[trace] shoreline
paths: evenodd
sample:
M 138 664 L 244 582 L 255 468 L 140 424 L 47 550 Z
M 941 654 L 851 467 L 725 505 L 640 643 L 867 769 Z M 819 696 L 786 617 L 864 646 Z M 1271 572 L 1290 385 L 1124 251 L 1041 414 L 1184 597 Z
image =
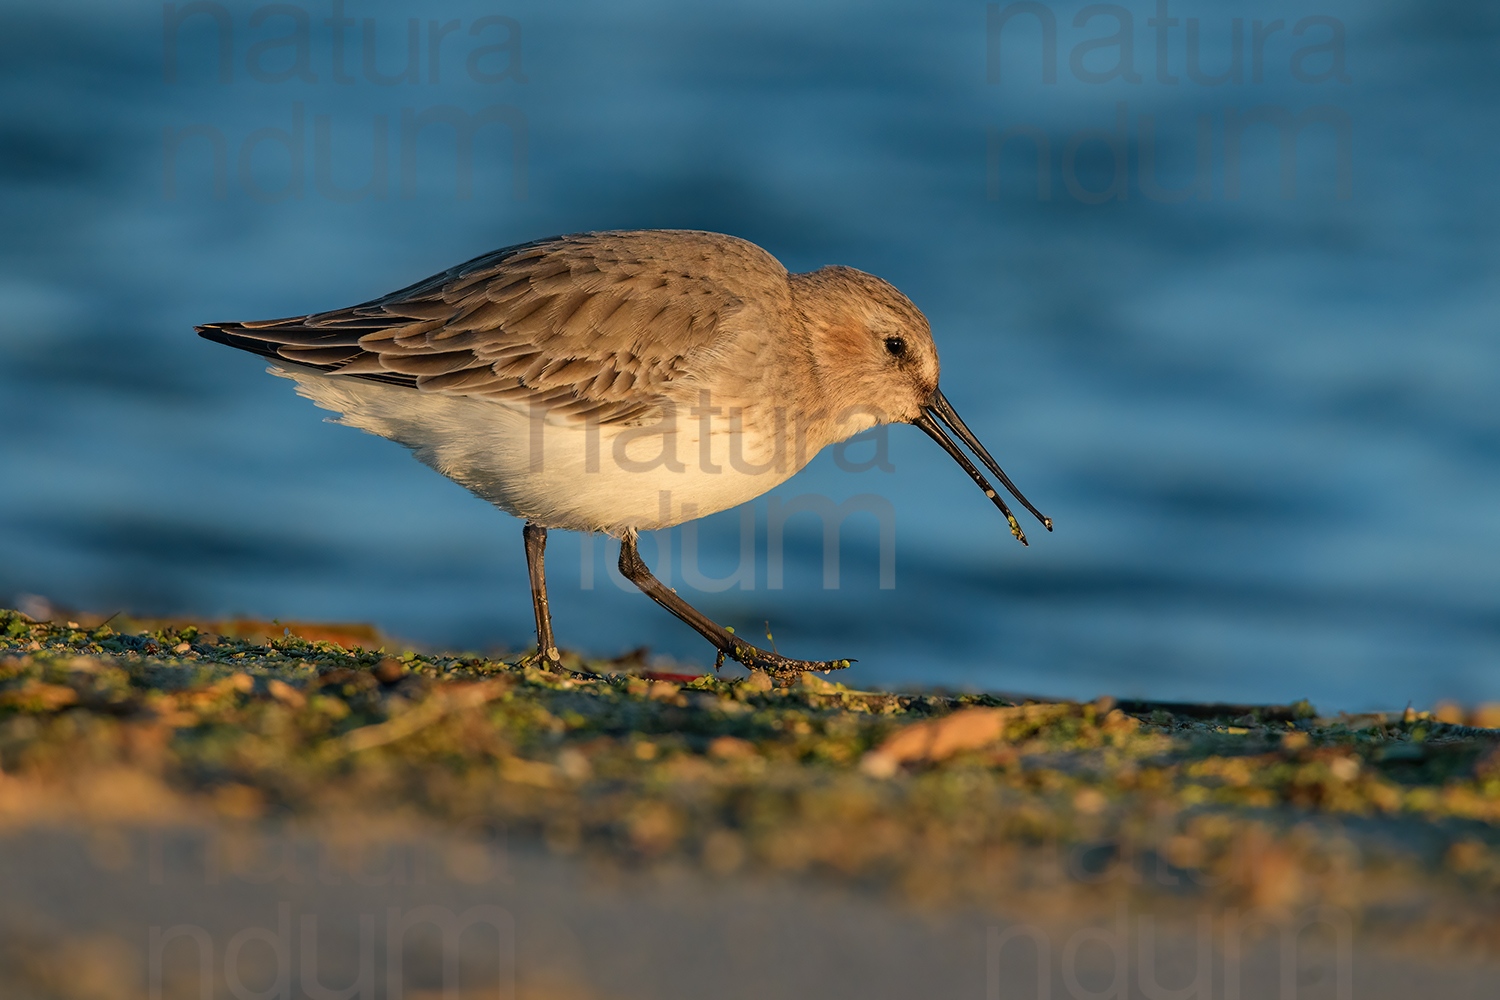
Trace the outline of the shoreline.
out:
M 328 638 L 224 636 L 187 623 L 42 623 L 0 611 L 0 829 L 10 837 L 32 829 L 312 830 L 329 839 L 395 826 L 463 839 L 495 834 L 551 857 L 623 872 L 683 870 L 705 879 L 793 879 L 935 911 L 1018 911 L 1082 921 L 1122 906 L 1179 920 L 1234 911 L 1274 920 L 1328 906 L 1348 915 L 1362 938 L 1476 954 L 1500 953 L 1500 730 L 1448 723 L 1425 711 L 1322 717 L 1310 706 L 1183 705 L 1107 699 L 1077 703 L 1000 696 L 859 692 L 810 674 L 785 687 L 764 678 L 674 680 L 631 663 L 572 660 L 568 677 L 486 658 L 345 647 Z

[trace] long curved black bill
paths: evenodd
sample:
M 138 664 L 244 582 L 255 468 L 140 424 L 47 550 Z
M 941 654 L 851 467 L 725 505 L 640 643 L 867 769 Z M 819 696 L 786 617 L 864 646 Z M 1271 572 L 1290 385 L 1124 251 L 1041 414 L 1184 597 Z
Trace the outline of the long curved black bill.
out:
M 944 432 L 939 422 L 953 432 L 997 477 L 1009 492 L 1050 531 L 1054 528 L 1052 520 L 1044 515 L 1025 498 L 956 412 L 939 390 L 934 390 L 923 413 L 911 422 L 930 436 L 962 467 L 1004 514 L 1015 537 L 1024 544 L 1028 544 L 1020 525 L 1004 501 L 969 459 Z

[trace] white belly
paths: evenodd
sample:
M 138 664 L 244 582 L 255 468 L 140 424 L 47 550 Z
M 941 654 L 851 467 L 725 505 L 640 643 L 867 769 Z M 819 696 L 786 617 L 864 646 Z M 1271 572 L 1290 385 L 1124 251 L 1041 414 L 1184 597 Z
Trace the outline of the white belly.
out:
M 655 530 L 736 506 L 772 489 L 798 471 L 811 456 L 802 454 L 788 428 L 760 428 L 718 418 L 706 425 L 685 411 L 663 424 L 637 428 L 533 419 L 529 408 L 487 400 L 438 394 L 287 366 L 270 372 L 297 381 L 299 393 L 324 408 L 341 414 L 340 422 L 403 443 L 423 462 L 506 511 L 548 527 L 622 534 L 632 529 Z

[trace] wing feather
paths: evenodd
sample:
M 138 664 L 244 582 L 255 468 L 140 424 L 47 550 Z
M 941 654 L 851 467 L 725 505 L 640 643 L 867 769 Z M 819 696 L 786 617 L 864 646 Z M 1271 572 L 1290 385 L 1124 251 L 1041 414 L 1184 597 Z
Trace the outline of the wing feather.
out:
M 288 319 L 212 324 L 198 328 L 205 337 L 268 356 L 323 369 L 329 374 L 391 382 L 417 390 L 547 406 L 567 418 L 625 422 L 646 419 L 725 333 L 725 322 L 751 309 L 781 308 L 791 302 L 785 269 L 761 248 L 729 236 L 683 231 L 629 231 L 558 237 L 499 250 L 383 297 L 353 307 Z

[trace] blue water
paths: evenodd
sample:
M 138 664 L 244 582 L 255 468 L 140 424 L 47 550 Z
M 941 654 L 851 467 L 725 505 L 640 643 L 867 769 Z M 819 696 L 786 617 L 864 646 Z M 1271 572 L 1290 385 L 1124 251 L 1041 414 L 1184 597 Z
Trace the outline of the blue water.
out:
M 1056 3 L 1055 82 L 1048 82 L 1038 17 L 1000 5 L 999 47 L 988 52 L 985 4 L 432 4 L 417 10 L 415 83 L 406 78 L 409 9 L 349 0 L 341 66 L 335 62 L 330 0 L 300 5 L 308 24 L 246 4 L 215 5 L 172 28 L 161 4 L 8 2 L 0 34 L 0 604 L 24 592 L 95 610 L 373 621 L 397 636 L 445 646 L 522 648 L 531 628 L 518 524 L 417 464 L 393 444 L 332 425 L 254 359 L 195 338 L 193 323 L 302 313 L 362 301 L 492 248 L 552 233 L 622 227 L 701 227 L 754 239 L 797 271 L 836 261 L 880 274 L 908 293 L 933 321 L 948 395 L 1025 491 L 1058 523 L 1023 550 L 963 474 L 914 428 L 889 430 L 890 470 L 847 471 L 827 452 L 774 496 L 882 497 L 894 517 L 894 589 L 882 589 L 878 517 L 852 516 L 841 532 L 839 586 L 826 590 L 819 523 L 808 513 L 787 523 L 784 586 L 768 587 L 766 499 L 754 504 L 755 587 L 703 594 L 684 584 L 679 529 L 665 574 L 705 611 L 794 655 L 858 657 L 849 682 L 1238 700 L 1310 699 L 1330 710 L 1500 698 L 1500 127 L 1500 13 L 1462 0 L 1171 5 L 1162 67 L 1153 2 L 1074 26 L 1081 3 Z M 698 637 L 610 577 L 613 544 L 557 534 L 548 556 L 562 642 L 610 656 L 640 645 L 692 663 L 709 660 Z M 466 199 L 452 133 L 436 125 L 403 142 L 403 114 L 495 107 L 509 118 L 476 132 Z M 698 526 L 700 571 L 727 577 L 740 549 L 742 515 L 731 510 Z M 1310 117 L 1287 177 L 1272 126 L 1237 125 L 1267 107 Z M 1136 83 L 1121 78 L 1122 45 L 1078 48 L 1119 31 L 1129 38 Z M 1234 18 L 1241 19 L 1241 81 L 1205 82 L 1232 69 Z M 874 456 L 870 442 L 846 453 L 846 467 Z

